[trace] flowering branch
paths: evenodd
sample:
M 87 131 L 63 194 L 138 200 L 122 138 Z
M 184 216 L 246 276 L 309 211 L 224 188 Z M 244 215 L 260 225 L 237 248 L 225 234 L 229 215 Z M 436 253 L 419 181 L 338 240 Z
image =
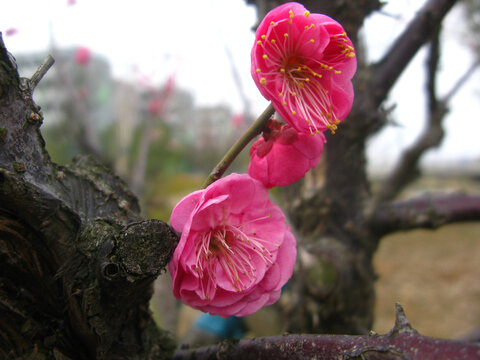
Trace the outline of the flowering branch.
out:
M 229 150 L 211 172 L 201 187 L 204 188 L 221 178 L 224 173 L 234 160 L 250 141 L 262 132 L 267 122 L 274 113 L 274 109 L 271 103 L 258 118 L 236 142 Z
M 400 304 L 396 304 L 396 319 L 394 328 L 387 334 L 383 335 L 372 334 L 365 336 L 331 335 L 285 335 L 243 340 L 239 342 L 226 342 L 216 345 L 189 350 L 178 350 L 173 357 L 174 360 L 186 360 L 190 359 L 205 360 L 224 358 L 235 359 L 304 359 L 318 358 L 325 359 L 349 359 L 354 358 L 397 359 L 468 359 L 477 357 L 480 348 L 478 344 L 450 340 L 436 339 L 420 335 L 416 330 L 411 327 Z

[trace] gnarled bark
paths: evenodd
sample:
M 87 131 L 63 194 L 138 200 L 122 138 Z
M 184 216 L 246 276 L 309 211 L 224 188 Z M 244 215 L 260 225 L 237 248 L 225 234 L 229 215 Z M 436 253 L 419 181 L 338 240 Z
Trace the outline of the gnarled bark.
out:
M 156 327 L 148 310 L 153 281 L 162 271 L 168 262 L 178 240 L 177 234 L 166 224 L 158 220 L 142 220 L 137 200 L 118 177 L 89 157 L 78 157 L 70 166 L 62 167 L 51 162 L 39 129 L 43 119 L 40 109 L 30 97 L 37 80 L 19 79 L 15 64 L 0 39 L 0 204 L 0 355 L 4 358 L 26 358 L 32 356 L 37 358 L 88 359 L 126 358 L 130 359 L 169 358 L 174 347 L 169 335 Z

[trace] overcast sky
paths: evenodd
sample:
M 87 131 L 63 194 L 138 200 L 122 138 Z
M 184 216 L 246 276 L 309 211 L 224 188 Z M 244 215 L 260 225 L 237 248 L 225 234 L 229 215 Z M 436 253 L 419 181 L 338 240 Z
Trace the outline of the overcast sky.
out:
M 105 56 L 111 63 L 114 76 L 134 80 L 141 74 L 151 77 L 154 83 L 161 84 L 169 74 L 176 71 L 178 85 L 194 93 L 196 103 L 200 105 L 226 103 L 233 107 L 234 111 L 241 111 L 242 105 L 231 72 L 225 47 L 232 53 L 246 91 L 255 114 L 259 114 L 267 104 L 256 89 L 250 74 L 250 50 L 255 37 L 251 29 L 256 20 L 256 9 L 246 5 L 244 0 L 178 0 L 174 1 L 128 0 L 77 0 L 73 6 L 66 0 L 1 0 L 0 31 L 16 28 L 18 32 L 14 35 L 4 37 L 7 47 L 14 55 L 32 51 L 48 49 L 53 40 L 58 47 L 88 46 L 95 53 Z M 397 105 L 394 115 L 400 126 L 388 128 L 372 140 L 369 156 L 371 164 L 383 166 L 391 165 L 401 149 L 413 141 L 423 125 L 424 116 L 422 91 L 424 86 L 423 66 L 426 52 L 421 52 L 413 61 L 408 71 L 400 80 L 390 97 Z M 480 158 L 478 135 L 480 128 L 480 71 L 477 71 L 454 99 L 446 124 L 448 134 L 441 149 L 429 152 L 427 160 Z M 419 0 L 395 0 L 385 7 L 387 15 L 377 13 L 369 19 L 365 31 L 371 59 L 378 59 L 395 37 L 404 27 L 423 1 Z M 461 41 L 465 31 L 462 25 L 460 11 L 454 11 L 449 17 L 444 32 L 445 43 L 442 60 L 442 72 L 439 85 L 439 95 L 445 93 L 473 60 L 465 43 Z

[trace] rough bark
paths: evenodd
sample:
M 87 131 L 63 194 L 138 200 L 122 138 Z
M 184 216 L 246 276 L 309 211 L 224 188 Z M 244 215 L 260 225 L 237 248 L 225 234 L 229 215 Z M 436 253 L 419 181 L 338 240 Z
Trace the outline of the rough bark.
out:
M 12 56 L 8 54 L 0 37 L 0 341 L 0 358 L 108 359 L 132 359 L 169 358 L 174 346 L 168 334 L 156 328 L 148 309 L 153 280 L 162 272 L 175 247 L 178 237 L 168 225 L 158 220 L 145 220 L 141 218 L 137 200 L 119 179 L 109 170 L 88 157 L 78 157 L 70 166 L 62 167 L 51 162 L 39 129 L 43 119 L 39 108 L 32 100 L 32 92 L 36 81 L 19 78 Z

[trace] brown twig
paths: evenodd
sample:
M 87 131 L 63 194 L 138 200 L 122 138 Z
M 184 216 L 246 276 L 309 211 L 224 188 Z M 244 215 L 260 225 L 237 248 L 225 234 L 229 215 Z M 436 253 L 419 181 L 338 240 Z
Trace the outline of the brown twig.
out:
M 48 71 L 54 63 L 55 61 L 51 55 L 48 55 L 44 62 L 40 65 L 36 72 L 33 74 L 29 81 L 30 91 L 34 92 L 33 91 L 43 77 Z

